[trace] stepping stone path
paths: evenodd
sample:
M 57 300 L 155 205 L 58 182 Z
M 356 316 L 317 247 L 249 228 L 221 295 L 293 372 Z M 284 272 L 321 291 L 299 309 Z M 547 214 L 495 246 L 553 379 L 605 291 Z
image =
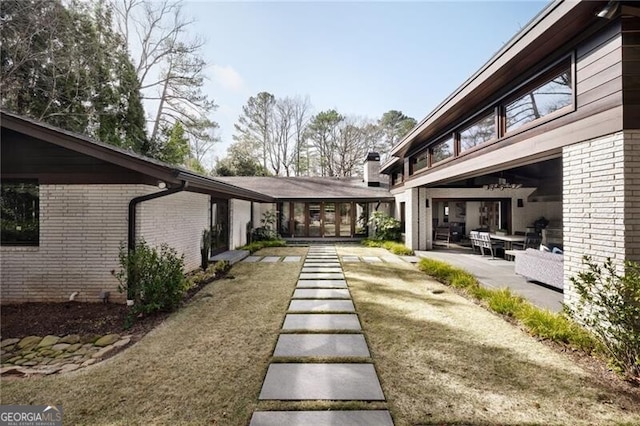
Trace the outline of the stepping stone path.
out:
M 302 256 L 258 256 L 252 255 L 248 256 L 241 261 L 244 263 L 275 263 L 280 262 L 293 263 L 297 263 L 302 260 Z
M 21 339 L 5 339 L 0 342 L 0 349 L 2 364 L 0 371 L 1 375 L 17 374 L 22 375 L 47 375 L 72 371 L 91 365 L 116 352 L 131 342 L 131 336 L 122 336 L 115 334 L 101 335 L 69 335 L 60 337 L 51 335 L 45 336 L 28 336 Z
M 259 396 L 259 400 L 296 401 L 308 400 L 341 401 L 386 401 L 374 366 L 371 361 L 370 354 L 335 248 L 331 246 L 311 246 L 305 259 L 302 271 L 287 312 L 273 356 L 297 358 L 296 362 L 278 362 L 270 364 Z M 254 411 L 249 426 L 364 425 L 393 426 L 393 421 L 388 410 L 338 410 L 304 411 Z M 357 256 L 343 257 L 343 261 L 360 261 Z M 321 357 L 325 362 L 314 362 Z M 351 362 L 344 362 L 346 358 L 352 358 Z M 305 358 L 314 357 L 305 363 Z

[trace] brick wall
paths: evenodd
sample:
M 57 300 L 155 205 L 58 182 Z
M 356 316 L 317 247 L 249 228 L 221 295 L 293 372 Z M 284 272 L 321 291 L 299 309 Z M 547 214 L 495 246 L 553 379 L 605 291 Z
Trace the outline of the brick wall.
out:
M 209 195 L 187 192 L 180 192 L 169 196 L 151 200 L 138 204 L 137 225 L 138 237 L 143 237 L 150 246 L 159 246 L 164 243 L 177 250 L 179 254 L 184 252 L 185 258 L 185 270 L 189 271 L 200 267 L 200 243 L 203 230 L 209 226 Z
M 40 187 L 40 243 L 38 247 L 1 247 L 0 272 L 1 284 L 0 299 L 2 303 L 13 303 L 30 301 L 66 301 L 72 292 L 78 291 L 77 301 L 98 302 L 101 289 L 111 291 L 111 301 L 124 301 L 124 296 L 117 291 L 118 281 L 110 272 L 119 269 L 118 256 L 120 244 L 127 241 L 128 203 L 134 197 L 158 191 L 156 187 L 143 185 L 42 185 Z M 138 235 L 143 235 L 148 242 L 155 244 L 166 242 L 186 254 L 187 269 L 199 266 L 199 248 L 200 234 L 208 222 L 208 196 L 194 193 L 180 193 L 139 204 L 138 225 Z
M 640 150 L 637 146 L 640 142 L 640 132 L 620 132 L 608 136 L 569 146 L 563 148 L 563 202 L 564 268 L 565 303 L 570 304 L 577 299 L 569 278 L 583 270 L 582 257 L 588 255 L 601 264 L 608 256 L 620 266 L 626 258 L 638 257 L 640 253 L 640 221 L 637 217 L 640 210 L 638 199 L 640 192 Z

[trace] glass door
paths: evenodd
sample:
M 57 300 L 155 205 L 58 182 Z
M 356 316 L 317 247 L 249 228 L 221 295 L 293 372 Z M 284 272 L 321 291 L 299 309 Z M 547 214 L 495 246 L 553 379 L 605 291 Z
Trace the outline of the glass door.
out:
M 324 208 L 323 210 L 324 218 L 323 222 L 324 226 L 324 231 L 323 236 L 328 237 L 336 237 L 336 204 L 327 202 L 322 204 Z
M 298 237 L 303 236 L 303 237 L 307 235 L 306 227 L 307 223 L 305 210 L 306 204 L 304 203 L 299 203 L 297 201 L 294 205 L 293 217 L 294 221 L 294 236 Z
M 228 225 L 229 221 L 228 214 L 228 200 L 218 199 L 212 199 L 211 204 L 211 256 L 228 250 L 229 236 L 229 230 Z
M 339 236 L 346 237 L 351 237 L 353 232 L 352 231 L 352 224 L 351 203 L 339 203 Z
M 308 222 L 308 237 L 321 237 L 321 226 L 322 222 L 321 209 L 321 203 L 309 203 Z

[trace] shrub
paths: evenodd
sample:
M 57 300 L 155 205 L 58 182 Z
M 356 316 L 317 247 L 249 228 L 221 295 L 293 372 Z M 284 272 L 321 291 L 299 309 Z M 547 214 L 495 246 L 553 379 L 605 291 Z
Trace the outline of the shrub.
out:
M 406 247 L 404 244 L 392 241 L 374 240 L 366 239 L 362 240 L 361 244 L 370 247 L 377 247 L 384 248 L 393 253 L 397 255 L 413 255 L 414 251 Z
M 491 289 L 481 286 L 475 277 L 464 270 L 456 268 L 444 262 L 431 259 L 421 259 L 418 265 L 419 269 L 441 282 L 463 290 L 468 294 L 477 299 L 486 303 L 489 309 L 499 314 L 514 318 L 522 324 L 532 335 L 560 343 L 568 344 L 577 349 L 590 353 L 598 348 L 598 343 L 590 333 L 575 322 L 563 315 L 537 308 L 519 296 L 513 295 L 509 289 Z
M 630 261 L 625 261 L 623 275 L 619 274 L 611 259 L 607 258 L 603 265 L 595 264 L 590 257 L 585 256 L 582 263 L 587 266 L 587 270 L 570 279 L 579 297 L 578 301 L 572 306 L 565 306 L 566 311 L 572 316 L 580 321 L 597 335 L 615 367 L 629 379 L 640 377 L 640 265 Z
M 394 218 L 380 211 L 375 211 L 371 216 L 368 223 L 372 226 L 373 232 L 373 239 L 381 241 L 385 240 L 388 241 L 401 241 L 401 223 Z
M 264 240 L 260 241 L 255 241 L 249 244 L 237 248 L 240 250 L 248 250 L 251 254 L 263 248 L 270 247 L 282 247 L 286 246 L 286 241 L 282 240 Z
M 134 300 L 133 314 L 148 314 L 159 311 L 170 311 L 176 308 L 182 299 L 188 285 L 184 275 L 184 256 L 179 257 L 174 249 L 165 244 L 161 245 L 159 251 L 156 247 L 151 247 L 142 239 L 136 245 L 134 251 L 129 252 L 123 244 L 120 248 L 119 259 L 121 270 L 115 274 L 120 283 L 119 288 L 120 293 L 126 291 L 129 299 Z
M 275 229 L 275 226 L 277 219 L 276 211 L 270 210 L 263 213 L 261 221 L 261 226 L 256 228 L 252 230 L 251 235 L 251 241 L 279 240 L 279 236 Z

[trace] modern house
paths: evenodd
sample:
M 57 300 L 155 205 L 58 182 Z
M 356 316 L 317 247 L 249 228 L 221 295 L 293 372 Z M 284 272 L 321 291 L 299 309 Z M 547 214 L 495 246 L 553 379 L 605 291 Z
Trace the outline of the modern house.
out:
M 391 189 L 396 201 L 396 215 L 406 223 L 406 245 L 415 249 L 432 249 L 435 226 L 447 225 L 466 232 L 474 228 L 504 229 L 509 232 L 524 231 L 543 216 L 555 241 L 563 246 L 565 302 L 570 302 L 574 296 L 568 278 L 580 270 L 582 257 L 587 254 L 599 261 L 611 256 L 620 265 L 625 259 L 640 260 L 640 81 L 640 4 L 629 1 L 554 1 L 547 6 L 484 65 L 439 105 L 397 144 L 381 170 L 391 177 Z
M 121 244 L 130 246 L 143 237 L 151 246 L 166 243 L 185 256 L 185 266 L 189 271 L 200 266 L 200 241 L 203 230 L 209 228 L 218 231 L 214 240 L 214 251 L 223 251 L 246 243 L 246 224 L 251 221 L 251 206 L 256 203 L 274 201 L 272 197 L 238 187 L 140 156 L 52 126 L 3 111 L 1 115 L 2 238 L 0 250 L 1 303 L 33 301 L 66 301 L 73 292 L 79 292 L 75 300 L 97 302 L 104 291 L 110 292 L 111 300 L 122 301 L 126 298 L 117 291 L 118 282 L 111 272 L 119 269 L 118 255 Z
M 393 198 L 385 187 L 380 185 L 377 173 L 365 184 L 362 179 L 284 178 L 210 178 L 117 148 L 77 134 L 2 110 L 0 144 L 2 191 L 2 223 L 0 253 L 1 302 L 6 303 L 33 301 L 64 301 L 77 292 L 75 300 L 97 302 L 106 291 L 113 301 L 124 301 L 126 297 L 118 292 L 118 282 L 111 272 L 119 270 L 118 256 L 121 245 L 131 247 L 141 238 L 153 246 L 165 243 L 185 256 L 185 269 L 192 270 L 200 267 L 200 241 L 203 230 L 212 229 L 213 255 L 246 244 L 250 228 L 259 226 L 263 214 L 269 210 L 280 212 L 279 230 L 285 238 L 323 238 L 356 239 L 365 233 L 369 212 L 383 208 L 389 212 Z M 373 166 L 379 168 L 379 157 L 371 159 Z

